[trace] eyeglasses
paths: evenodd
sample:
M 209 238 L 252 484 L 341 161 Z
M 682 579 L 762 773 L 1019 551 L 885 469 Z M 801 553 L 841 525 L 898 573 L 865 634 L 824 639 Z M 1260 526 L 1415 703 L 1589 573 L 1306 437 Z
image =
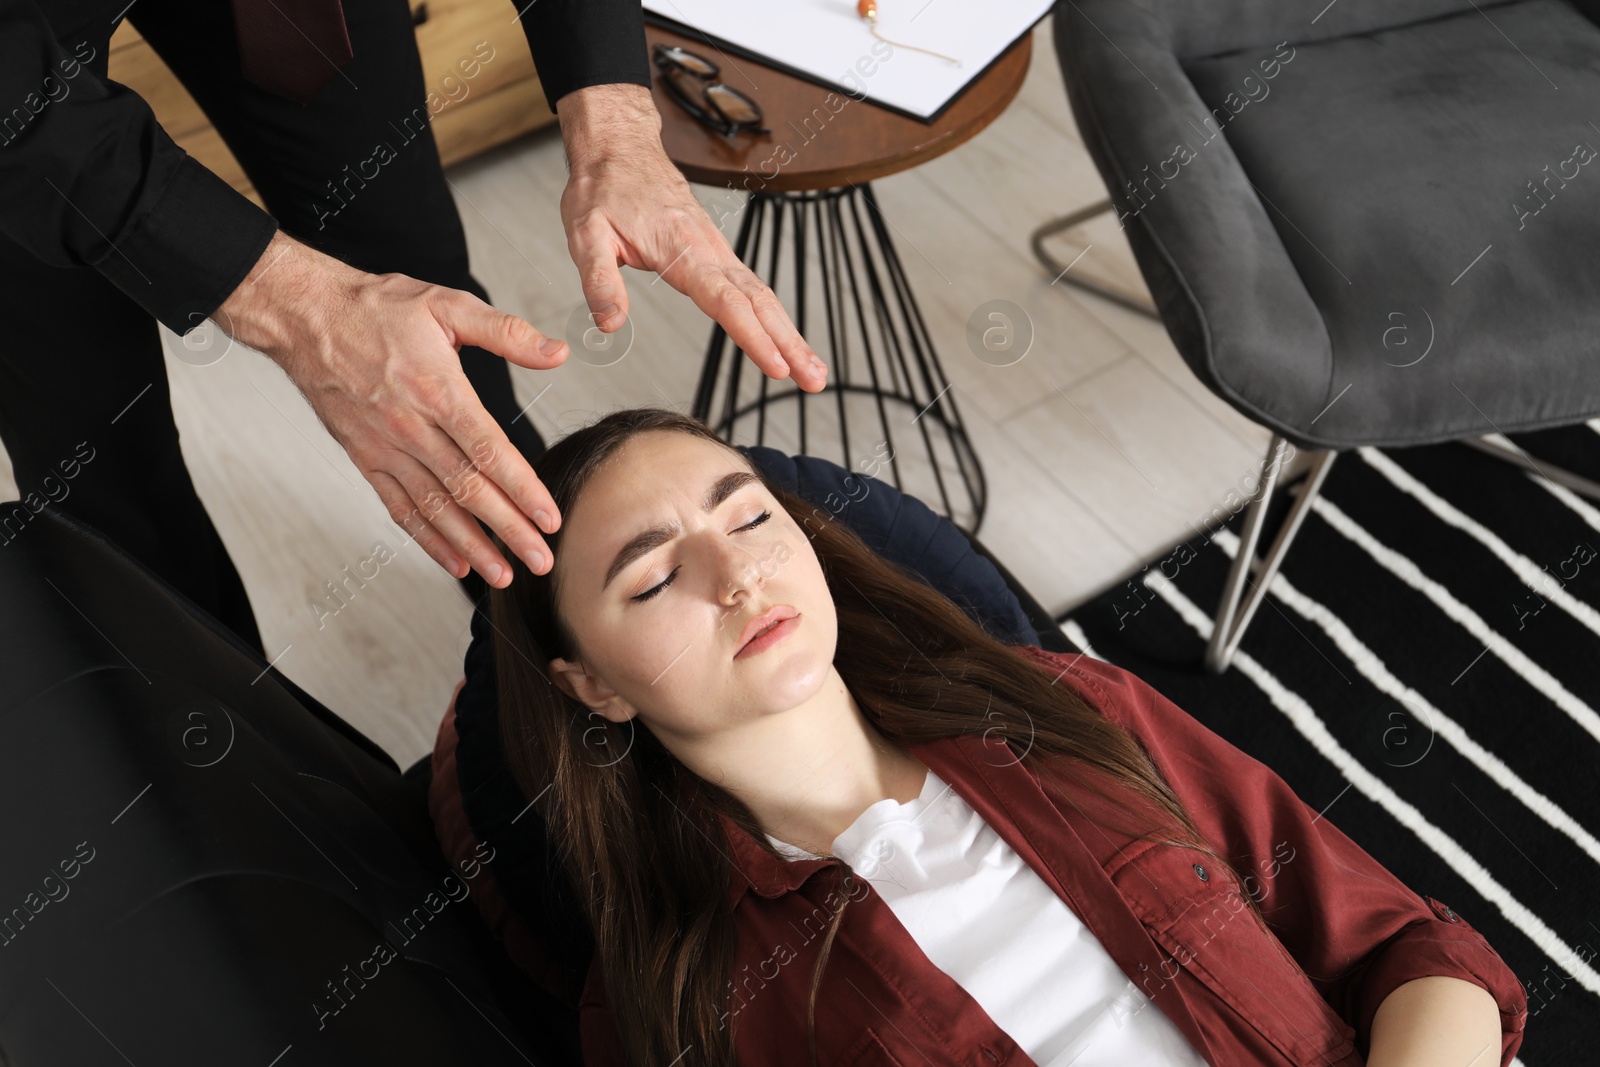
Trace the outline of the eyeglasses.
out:
M 700 122 L 731 138 L 741 132 L 770 133 L 768 129 L 760 125 L 763 115 L 755 101 L 743 93 L 716 79 L 719 72 L 717 65 L 699 55 L 675 46 L 658 43 L 653 47 L 653 60 L 662 73 L 663 81 L 673 99 Z

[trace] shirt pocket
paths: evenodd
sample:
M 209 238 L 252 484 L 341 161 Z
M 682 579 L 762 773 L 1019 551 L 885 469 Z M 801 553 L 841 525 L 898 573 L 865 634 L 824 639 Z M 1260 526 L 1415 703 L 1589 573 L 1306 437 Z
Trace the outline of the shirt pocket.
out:
M 1260 923 L 1232 876 L 1205 852 L 1177 845 L 1141 843 L 1141 850 L 1109 874 L 1164 955 L 1159 964 L 1149 967 L 1140 982 L 1146 993 L 1154 997 L 1182 971 L 1190 974 L 1255 1030 L 1288 1061 L 1297 1065 L 1336 1064 L 1354 1050 L 1354 1031 L 1323 998 L 1304 971 L 1273 934 Z

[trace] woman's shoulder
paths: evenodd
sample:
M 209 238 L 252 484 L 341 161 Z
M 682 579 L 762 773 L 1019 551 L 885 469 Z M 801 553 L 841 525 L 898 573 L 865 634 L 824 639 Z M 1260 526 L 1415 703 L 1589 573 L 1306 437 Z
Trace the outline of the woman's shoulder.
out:
M 1136 726 L 1129 711 L 1154 690 L 1130 671 L 1083 652 L 1061 652 L 1048 650 L 1036 645 L 1015 645 L 1013 650 L 1052 674 L 1054 682 L 1067 684 L 1103 715 L 1125 726 Z
M 1033 646 L 1012 646 L 1019 654 L 1049 672 L 1055 684 L 1069 685 L 1092 709 L 1133 736 L 1168 777 L 1180 773 L 1180 765 L 1201 770 L 1213 761 L 1226 762 L 1250 758 L 1132 671 L 1086 653 L 1060 653 Z

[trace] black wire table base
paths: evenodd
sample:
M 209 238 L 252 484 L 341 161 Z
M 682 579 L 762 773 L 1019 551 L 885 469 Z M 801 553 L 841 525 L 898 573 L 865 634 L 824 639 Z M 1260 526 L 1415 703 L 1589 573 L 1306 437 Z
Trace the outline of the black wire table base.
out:
M 749 194 L 734 249 L 739 258 L 759 274 L 758 260 L 766 263 L 764 279 L 783 302 L 799 330 L 830 368 L 825 390 L 808 394 L 786 379 L 773 380 L 751 365 L 718 324 L 712 331 L 692 411 L 729 444 L 774 446 L 798 454 L 836 458 L 811 449 L 819 441 L 836 446 L 838 462 L 852 472 L 889 479 L 974 537 L 983 521 L 987 495 L 986 480 L 869 183 L 821 191 Z M 810 328 L 818 291 L 823 312 L 820 328 Z M 793 229 L 785 249 L 785 227 Z

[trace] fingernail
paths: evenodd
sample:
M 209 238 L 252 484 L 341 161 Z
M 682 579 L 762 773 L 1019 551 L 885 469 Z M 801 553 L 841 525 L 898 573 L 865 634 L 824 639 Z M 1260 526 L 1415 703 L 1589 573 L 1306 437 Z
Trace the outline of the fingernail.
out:
M 530 563 L 532 570 L 536 573 L 540 573 L 545 565 L 545 556 L 541 553 L 535 552 L 530 555 Z
M 618 311 L 618 306 L 614 303 L 607 303 L 594 310 L 594 317 L 596 322 L 608 319 Z
M 552 532 L 552 521 L 548 513 L 542 509 L 536 509 L 534 516 L 535 523 L 543 532 L 548 533 Z
M 553 356 L 559 352 L 563 344 L 563 341 L 553 338 L 547 338 L 540 342 L 538 347 L 541 354 L 547 356 Z
M 504 572 L 504 568 L 501 564 L 495 563 L 489 565 L 485 571 L 485 577 L 488 583 L 492 585 L 499 581 Z

